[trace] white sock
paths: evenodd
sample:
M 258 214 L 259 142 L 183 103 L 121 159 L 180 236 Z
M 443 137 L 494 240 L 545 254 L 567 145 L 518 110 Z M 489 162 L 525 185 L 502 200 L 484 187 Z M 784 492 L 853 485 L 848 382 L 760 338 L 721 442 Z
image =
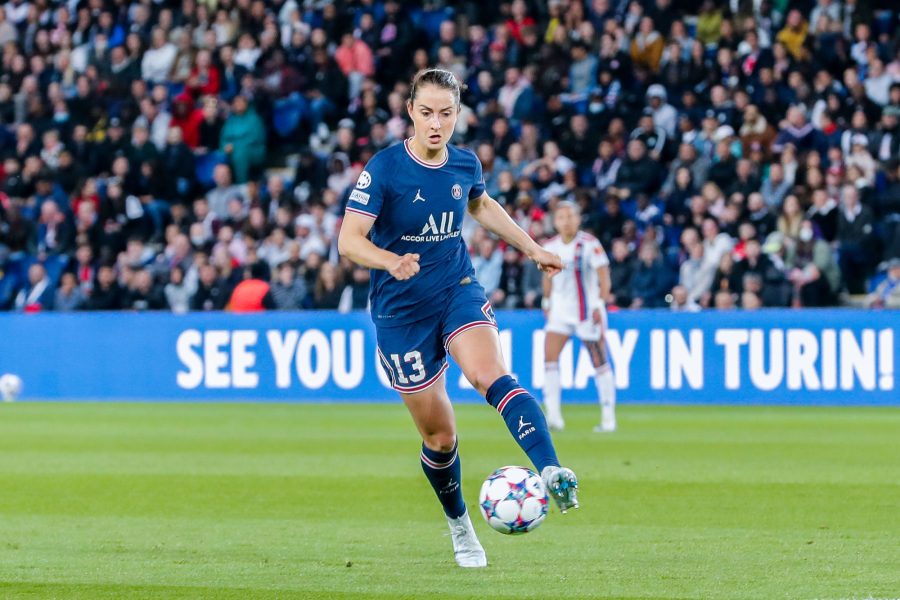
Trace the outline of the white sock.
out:
M 614 375 L 610 364 L 606 363 L 598 368 L 595 375 L 595 383 L 597 388 L 599 401 L 601 408 L 601 422 L 604 424 L 615 424 L 615 418 L 616 390 Z
M 558 363 L 554 362 L 547 362 L 545 365 L 545 372 L 543 392 L 544 407 L 548 418 L 555 420 L 561 420 L 561 402 L 560 381 Z

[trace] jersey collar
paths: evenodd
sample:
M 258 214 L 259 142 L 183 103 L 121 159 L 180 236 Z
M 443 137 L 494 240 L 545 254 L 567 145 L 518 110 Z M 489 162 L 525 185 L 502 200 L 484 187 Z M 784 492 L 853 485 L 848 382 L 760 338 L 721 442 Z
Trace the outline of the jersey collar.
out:
M 416 156 L 410 147 L 410 142 L 412 138 L 404 139 L 404 147 L 408 155 L 418 164 L 427 168 L 435 169 L 443 167 L 448 162 L 449 156 L 449 148 L 445 147 L 445 155 L 443 160 L 439 163 L 429 163 L 422 160 Z

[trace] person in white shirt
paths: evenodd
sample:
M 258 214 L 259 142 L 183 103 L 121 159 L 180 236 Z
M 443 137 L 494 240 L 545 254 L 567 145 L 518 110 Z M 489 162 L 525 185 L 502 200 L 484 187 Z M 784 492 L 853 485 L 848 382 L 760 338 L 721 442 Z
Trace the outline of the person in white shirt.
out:
M 604 299 L 610 295 L 609 260 L 600 242 L 593 236 L 580 230 L 581 216 L 578 204 L 563 200 L 556 207 L 553 217 L 557 235 L 543 244 L 547 250 L 560 256 L 564 268 L 552 279 L 544 277 L 544 299 L 542 303 L 546 318 L 544 403 L 548 424 L 551 428 L 562 429 L 564 425 L 561 409 L 561 396 L 558 360 L 565 345 L 574 334 L 588 350 L 596 370 L 595 379 L 601 410 L 601 421 L 594 431 L 609 432 L 616 430 L 615 406 L 616 392 L 613 371 L 609 361 L 605 341 L 607 318 Z
M 151 32 L 151 48 L 144 52 L 141 64 L 141 72 L 143 80 L 154 82 L 166 82 L 177 54 L 177 48 L 167 41 L 165 30 L 157 27 Z

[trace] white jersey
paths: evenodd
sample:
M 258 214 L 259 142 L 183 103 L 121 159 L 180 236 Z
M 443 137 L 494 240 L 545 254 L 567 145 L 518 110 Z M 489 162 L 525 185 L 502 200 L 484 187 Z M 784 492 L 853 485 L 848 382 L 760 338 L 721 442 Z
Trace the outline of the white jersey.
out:
M 600 242 L 594 236 L 580 231 L 567 245 L 559 235 L 544 243 L 544 248 L 551 252 L 560 256 L 563 267 L 562 271 L 551 279 L 550 310 L 548 321 L 574 324 L 590 320 L 595 309 L 605 309 L 605 304 L 600 296 L 598 269 L 609 265 L 609 260 Z

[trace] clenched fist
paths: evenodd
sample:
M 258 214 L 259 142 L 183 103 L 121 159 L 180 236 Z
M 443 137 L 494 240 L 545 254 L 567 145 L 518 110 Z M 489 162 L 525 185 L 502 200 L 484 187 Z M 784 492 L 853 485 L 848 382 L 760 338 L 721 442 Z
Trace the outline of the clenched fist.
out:
M 537 264 L 538 269 L 551 278 L 562 270 L 562 264 L 559 256 L 539 247 L 536 251 L 528 257 Z
M 419 272 L 420 268 L 418 263 L 420 256 L 417 254 L 408 253 L 397 258 L 396 262 L 387 270 L 396 280 L 403 281 L 409 279 Z

